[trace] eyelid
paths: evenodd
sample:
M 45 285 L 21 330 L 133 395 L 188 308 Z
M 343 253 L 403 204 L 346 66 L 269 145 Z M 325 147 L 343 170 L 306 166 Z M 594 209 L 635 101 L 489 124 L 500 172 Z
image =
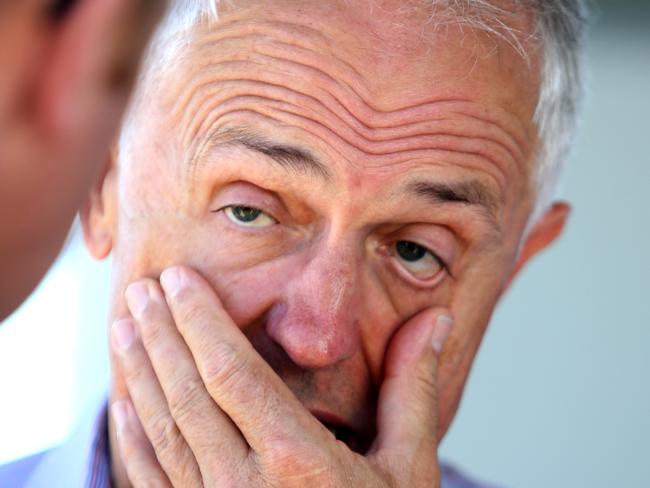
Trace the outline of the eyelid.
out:
M 433 276 L 437 276 L 441 271 L 449 272 L 449 267 L 443 258 L 440 257 L 439 254 L 434 251 L 427 246 L 418 242 L 414 240 L 407 240 L 413 243 L 423 248 L 437 263 L 441 269 L 441 270 Z M 401 262 L 403 261 L 397 254 L 396 250 L 394 248 L 392 253 L 395 259 Z M 399 241 L 395 241 L 397 242 L 406 240 L 407 239 L 400 239 Z M 419 280 L 421 279 L 414 276 L 414 278 Z M 406 267 L 405 264 L 401 266 Z M 427 280 L 420 280 L 423 281 L 429 281 Z
M 429 224 L 415 224 L 403 227 L 391 233 L 389 237 L 393 243 L 402 240 L 413 242 L 424 248 L 432 254 L 451 275 L 451 268 L 456 259 L 459 250 L 458 245 L 458 241 L 453 233 L 443 226 L 433 226 Z
M 238 206 L 254 208 L 268 215 L 278 222 L 287 220 L 287 210 L 283 202 L 274 194 L 254 185 L 243 182 L 236 182 L 227 185 L 222 188 L 212 200 L 211 208 L 211 212 L 215 213 L 229 207 Z
M 414 224 L 392 229 L 381 238 L 382 242 L 378 248 L 379 254 L 383 256 L 392 272 L 398 275 L 400 279 L 410 285 L 419 289 L 432 289 L 440 285 L 447 278 L 456 279 L 451 269 L 456 257 L 457 245 L 453 235 L 447 230 L 438 226 L 433 227 L 429 224 Z M 439 271 L 432 278 L 423 279 L 416 276 L 403 265 L 402 260 L 396 255 L 396 243 L 400 241 L 410 241 L 424 248 L 440 265 Z
M 446 266 L 442 265 L 440 270 L 435 275 L 428 279 L 422 279 L 415 276 L 409 271 L 399 262 L 397 257 L 391 255 L 389 259 L 391 260 L 391 264 L 401 279 L 410 285 L 420 289 L 432 289 L 438 286 L 442 283 L 446 276 L 451 276 Z
M 256 206 L 245 203 L 238 203 L 236 202 L 231 204 L 225 205 L 219 208 L 210 211 L 213 213 L 225 212 L 227 209 L 237 207 L 244 207 L 253 209 L 259 211 L 263 214 L 275 221 L 277 223 L 279 223 L 279 219 L 275 217 L 272 213 Z
M 261 209 L 246 205 L 235 204 L 226 206 L 218 211 L 223 211 L 230 221 L 242 228 L 265 228 L 270 227 L 279 223 L 278 219 L 277 219 L 271 214 Z M 255 224 L 255 221 L 247 222 L 241 221 L 235 217 L 231 216 L 232 212 L 228 212 L 229 208 L 231 210 L 237 207 L 242 208 L 248 208 L 260 212 L 260 215 L 262 215 L 272 222 L 267 225 L 259 224 Z

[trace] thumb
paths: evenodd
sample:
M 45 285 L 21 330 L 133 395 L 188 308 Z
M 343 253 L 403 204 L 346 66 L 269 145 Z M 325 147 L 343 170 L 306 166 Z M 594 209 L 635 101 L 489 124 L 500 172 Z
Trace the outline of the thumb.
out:
M 453 324 L 453 319 L 447 310 L 433 308 L 419 313 L 402 326 L 390 343 L 385 360 L 385 377 L 379 393 L 377 420 L 378 433 L 373 450 L 378 454 L 382 452 L 390 453 L 389 458 L 403 466 L 412 466 L 417 458 L 425 459 L 429 464 L 437 452 L 437 427 L 438 415 L 437 392 L 437 374 L 438 356 Z

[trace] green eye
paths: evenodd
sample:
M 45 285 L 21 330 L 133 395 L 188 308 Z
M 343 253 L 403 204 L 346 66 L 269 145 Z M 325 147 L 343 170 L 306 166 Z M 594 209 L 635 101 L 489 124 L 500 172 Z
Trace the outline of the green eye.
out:
M 412 241 L 398 241 L 395 245 L 395 256 L 405 269 L 418 279 L 427 279 L 432 278 L 438 274 L 444 267 L 441 260 L 426 248 Z
M 235 205 L 227 207 L 224 210 L 227 217 L 236 224 L 247 227 L 264 227 L 276 224 L 277 222 L 274 218 L 261 210 L 253 207 Z

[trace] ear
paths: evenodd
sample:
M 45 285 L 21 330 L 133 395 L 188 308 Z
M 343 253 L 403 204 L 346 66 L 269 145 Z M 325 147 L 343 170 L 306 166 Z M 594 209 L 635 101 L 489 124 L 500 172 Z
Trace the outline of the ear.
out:
M 535 225 L 529 233 L 520 251 L 517 262 L 504 290 L 508 289 L 514 279 L 528 261 L 556 241 L 561 234 L 565 226 L 571 211 L 569 204 L 565 202 L 556 202 L 552 206 L 541 218 Z
M 80 217 L 86 246 L 92 256 L 99 260 L 106 258 L 112 250 L 115 233 L 116 213 L 116 184 L 117 172 L 113 153 L 108 157 L 104 168 L 96 182 L 91 186 L 86 200 L 80 210 Z

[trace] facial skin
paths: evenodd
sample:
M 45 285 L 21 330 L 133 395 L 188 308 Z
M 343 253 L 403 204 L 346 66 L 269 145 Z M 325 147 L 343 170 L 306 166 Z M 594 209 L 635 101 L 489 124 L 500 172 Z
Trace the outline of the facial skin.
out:
M 222 9 L 218 25 L 201 25 L 192 34 L 190 47 L 177 68 L 156 81 L 139 110 L 130 139 L 91 196 L 83 215 L 88 246 L 100 259 L 112 251 L 115 258 L 110 322 L 126 314 L 124 288 L 140 276 L 158 277 L 163 269 L 176 263 L 195 267 L 212 284 L 233 319 L 306 407 L 322 418 L 330 416 L 348 425 L 360 446 L 374 435 L 374 411 L 386 348 L 401 325 L 418 312 L 433 305 L 450 308 L 457 322 L 441 356 L 438 379 L 440 436 L 444 434 L 454 416 L 470 366 L 497 301 L 520 266 L 559 235 L 569 210 L 559 203 L 547 213 L 522 245 L 520 241 L 535 199 L 530 181 L 537 138 L 532 118 L 537 100 L 537 58 L 528 65 L 510 47 L 483 34 L 452 26 L 436 29 L 426 21 L 426 10 L 400 8 L 398 2 L 367 2 L 237 2 L 237 9 Z M 126 395 L 120 372 L 114 367 L 113 399 Z M 523 14 L 515 26 L 525 32 L 531 28 Z

